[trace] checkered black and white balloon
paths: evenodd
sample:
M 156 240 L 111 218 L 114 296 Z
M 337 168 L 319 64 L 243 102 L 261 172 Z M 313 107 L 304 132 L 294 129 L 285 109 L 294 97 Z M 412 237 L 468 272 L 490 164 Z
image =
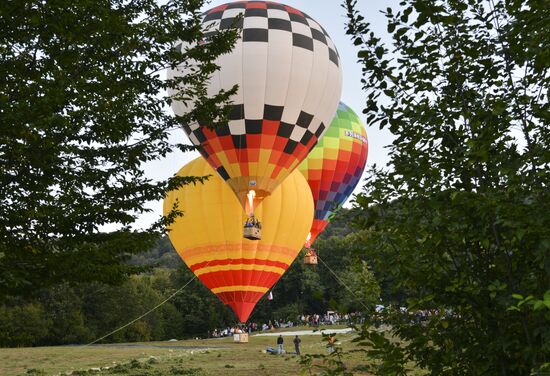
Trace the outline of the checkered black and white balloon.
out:
M 292 7 L 268 1 L 238 1 L 216 7 L 204 13 L 203 24 L 207 35 L 229 27 L 234 24 L 236 15 L 243 14 L 240 26 L 243 32 L 232 53 L 221 56 L 217 62 L 221 69 L 213 75 L 209 84 L 209 93 L 216 93 L 221 89 L 229 89 L 235 84 L 239 85 L 238 93 L 232 99 L 234 104 L 228 124 L 211 131 L 202 124 L 190 124 L 183 127 L 193 144 L 201 146 L 201 153 L 241 199 L 243 192 L 254 186 L 260 196 L 267 195 L 298 166 L 324 133 L 336 111 L 341 94 L 342 76 L 338 52 L 334 44 L 322 26 L 306 14 Z M 188 108 L 184 103 L 175 101 L 172 106 L 176 114 L 181 115 L 187 112 Z M 169 78 L 184 74 L 184 69 L 180 67 L 169 71 Z M 177 48 L 183 48 L 180 43 Z

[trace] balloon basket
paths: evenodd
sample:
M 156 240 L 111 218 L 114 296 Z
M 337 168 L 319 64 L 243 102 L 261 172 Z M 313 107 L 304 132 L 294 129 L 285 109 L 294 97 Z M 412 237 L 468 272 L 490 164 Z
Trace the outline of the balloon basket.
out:
M 318 263 L 318 258 L 314 250 L 312 249 L 307 249 L 303 259 L 304 263 L 304 264 L 311 265 L 317 265 Z
M 237 333 L 233 335 L 233 338 L 234 342 L 239 343 L 248 343 L 248 333 Z
M 243 237 L 248 239 L 251 240 L 260 240 L 261 238 L 261 229 L 260 229 L 256 227 L 244 227 L 243 232 Z
M 317 265 L 318 263 L 318 261 L 317 256 L 313 256 L 313 255 L 311 256 L 304 256 L 304 264 L 313 265 Z
M 251 240 L 260 240 L 261 238 L 261 222 L 255 218 L 253 214 L 251 214 L 245 222 L 243 230 L 243 237 L 248 239 Z

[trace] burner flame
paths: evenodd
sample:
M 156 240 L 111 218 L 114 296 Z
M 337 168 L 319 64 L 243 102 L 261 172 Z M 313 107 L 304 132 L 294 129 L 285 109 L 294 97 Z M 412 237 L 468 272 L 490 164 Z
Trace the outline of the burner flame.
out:
M 254 211 L 254 204 L 253 206 L 254 199 L 256 195 L 255 191 L 254 190 L 250 190 L 247 195 L 249 205 L 250 209 L 250 215 L 253 215 Z
M 311 241 L 310 243 L 311 237 L 311 232 L 309 232 L 306 238 L 305 245 L 305 246 L 309 248 L 311 245 Z

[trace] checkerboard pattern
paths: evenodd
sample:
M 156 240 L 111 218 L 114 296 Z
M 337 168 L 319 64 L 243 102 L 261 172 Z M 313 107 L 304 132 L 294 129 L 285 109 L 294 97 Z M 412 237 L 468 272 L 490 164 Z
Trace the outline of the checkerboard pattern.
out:
M 339 54 L 334 44 L 325 30 L 322 26 L 305 13 L 286 5 L 265 1 L 239 1 L 231 3 L 224 4 L 205 12 L 203 22 L 210 27 L 206 35 L 235 26 L 243 28 L 243 42 L 269 42 L 269 30 L 281 30 L 292 33 L 292 45 L 312 51 L 316 48 L 327 48 L 330 61 L 339 67 Z M 242 19 L 236 24 L 236 18 L 238 14 L 243 14 L 245 18 L 252 17 L 266 18 L 266 22 L 260 22 L 250 27 L 245 27 Z M 325 47 L 314 44 L 314 40 L 321 42 Z
M 234 181 L 245 178 L 250 186 L 258 184 L 255 188 L 269 193 L 293 171 L 315 145 L 326 129 L 336 110 L 341 91 L 341 75 L 340 60 L 336 47 L 322 26 L 306 14 L 292 7 L 270 1 L 238 1 L 218 6 L 204 13 L 203 25 L 206 37 L 221 30 L 236 26 L 242 28 L 242 36 L 232 53 L 220 57 L 218 63 L 222 69 L 211 79 L 209 91 L 213 93 L 239 84 L 239 92 L 232 99 L 234 103 L 228 123 L 213 130 L 208 129 L 205 124 L 189 124 L 183 126 L 192 143 L 198 147 L 202 155 L 239 196 Z M 176 114 L 186 113 L 187 109 L 184 104 L 175 102 L 172 106 Z M 182 74 L 176 70 L 168 73 L 173 76 Z M 237 22 L 237 16 L 242 14 L 243 18 Z M 269 183 L 269 188 L 261 185 Z M 180 44 L 176 48 L 185 48 Z
M 311 243 L 322 232 L 330 220 L 331 215 L 342 206 L 352 193 L 359 181 L 365 168 L 368 152 L 368 142 L 365 128 L 356 113 L 343 103 L 340 102 L 337 112 L 327 131 L 318 143 L 298 168 L 307 179 L 313 194 L 315 207 L 314 220 L 311 231 Z
M 270 170 L 269 178 L 276 179 L 283 171 L 290 173 L 307 155 L 314 146 L 326 127 L 322 122 L 314 133 L 308 127 L 311 123 L 313 116 L 302 111 L 295 124 L 291 124 L 281 121 L 280 117 L 283 111 L 283 107 L 265 105 L 263 119 L 245 119 L 242 113 L 243 105 L 233 105 L 232 110 L 231 122 L 212 130 L 197 124 L 183 127 L 194 144 L 202 146 L 199 150 L 203 157 L 216 166 L 216 170 L 223 179 L 227 180 L 238 174 L 257 176 L 258 166 L 252 164 L 259 164 L 267 167 L 264 171 Z M 223 165 L 233 167 L 230 173 Z M 236 124 L 243 125 L 238 128 Z

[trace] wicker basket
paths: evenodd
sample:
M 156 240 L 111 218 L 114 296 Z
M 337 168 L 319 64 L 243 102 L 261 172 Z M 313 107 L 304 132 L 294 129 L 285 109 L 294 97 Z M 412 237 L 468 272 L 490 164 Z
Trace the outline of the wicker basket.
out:
M 235 333 L 233 336 L 234 342 L 241 343 L 248 343 L 248 333 Z
M 308 255 L 304 256 L 304 264 L 307 264 L 314 265 L 318 264 L 318 260 L 316 255 L 311 255 L 307 256 Z
M 244 227 L 243 234 L 244 237 L 251 240 L 260 240 L 261 238 L 261 229 L 260 229 L 256 227 Z

